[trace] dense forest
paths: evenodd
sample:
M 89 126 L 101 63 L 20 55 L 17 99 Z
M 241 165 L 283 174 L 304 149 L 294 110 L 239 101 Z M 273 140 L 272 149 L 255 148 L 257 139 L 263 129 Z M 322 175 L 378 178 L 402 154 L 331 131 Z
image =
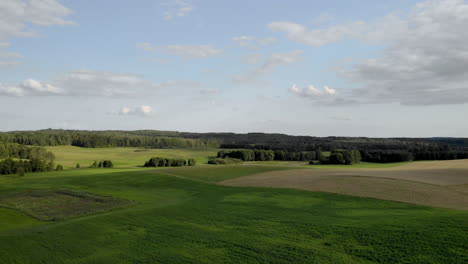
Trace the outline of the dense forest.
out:
M 49 146 L 68 145 L 89 148 L 114 147 L 137 147 L 160 148 L 196 148 L 219 147 L 220 143 L 217 139 L 195 139 L 179 137 L 173 137 L 162 134 L 158 136 L 149 136 L 136 132 L 128 131 L 89 131 L 67 130 L 57 130 L 47 129 L 49 130 L 31 131 L 24 131 L 4 132 L 0 133 L 0 142 L 11 143 L 15 143 L 27 145 Z
M 259 156 L 253 159 L 249 157 L 237 157 L 241 155 L 252 155 L 250 154 L 234 152 L 226 156 L 234 159 L 249 160 L 270 160 L 272 155 L 274 160 L 293 160 L 297 161 L 324 160 L 317 154 L 323 152 L 336 152 L 340 150 L 352 151 L 359 150 L 363 161 L 372 162 L 393 162 L 415 160 L 439 160 L 468 158 L 468 138 L 378 138 L 356 137 L 329 137 L 295 136 L 280 134 L 252 133 L 243 134 L 227 133 L 193 133 L 170 131 L 144 130 L 132 131 L 96 131 L 74 130 L 48 130 L 0 132 L 0 142 L 44 146 L 68 145 L 89 148 L 112 147 L 176 148 L 214 148 L 251 150 Z M 0 155 L 11 150 L 0 149 Z M 27 158 L 22 154 L 21 158 Z M 259 152 L 261 150 L 269 152 Z

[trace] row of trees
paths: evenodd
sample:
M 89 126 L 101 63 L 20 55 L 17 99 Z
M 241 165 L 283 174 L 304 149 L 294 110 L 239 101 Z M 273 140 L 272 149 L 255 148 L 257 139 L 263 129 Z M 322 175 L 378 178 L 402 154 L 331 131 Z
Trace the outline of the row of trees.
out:
M 238 159 L 244 161 L 269 161 L 274 160 L 275 156 L 275 155 L 274 151 L 270 150 L 257 150 L 243 149 L 245 150 L 240 150 L 226 151 L 222 150 L 217 153 L 217 158 L 224 158 L 228 157 L 229 158 Z
M 24 173 L 36 172 L 40 172 L 59 171 L 63 170 L 63 166 L 61 165 L 54 166 L 54 163 L 51 161 L 42 160 L 38 159 L 24 160 L 15 160 L 9 158 L 0 161 L 0 174 L 5 175 L 11 174 L 15 174 L 24 175 Z
M 50 146 L 67 145 L 90 148 L 107 147 L 137 147 L 160 148 L 200 148 L 219 147 L 220 143 L 217 139 L 195 139 L 171 136 L 173 134 L 162 134 L 140 133 L 137 131 L 89 131 L 67 130 L 50 130 L 30 131 L 26 131 L 4 132 L 0 133 L 0 141 L 28 145 Z
M 145 162 L 144 167 L 174 167 L 191 166 L 195 166 L 196 164 L 196 160 L 192 158 L 185 160 L 187 159 L 173 159 L 167 158 L 155 157 Z
M 375 150 L 371 151 L 361 151 L 362 156 L 362 160 L 367 162 L 382 163 L 402 162 L 415 160 L 414 159 L 414 157 L 412 153 L 408 151 L 400 151 L 396 150 L 390 151 Z
M 396 150 L 391 151 L 375 150 L 369 151 L 363 150 L 365 151 L 361 151 L 362 155 L 363 161 L 370 162 L 380 163 L 401 162 L 417 160 L 445 160 L 464 159 L 468 159 L 468 151 L 416 151 L 418 150 L 408 151 L 404 150 L 400 151 Z
M 318 157 L 322 156 L 322 155 L 321 151 L 302 151 L 298 152 L 292 151 L 291 151 L 278 150 L 274 151 L 274 160 L 287 161 L 305 161 L 316 160 L 320 159 Z
M 110 160 L 105 160 L 101 161 L 94 161 L 94 163 L 89 167 L 92 168 L 113 168 L 113 162 Z M 79 164 L 77 164 L 76 168 L 80 168 Z

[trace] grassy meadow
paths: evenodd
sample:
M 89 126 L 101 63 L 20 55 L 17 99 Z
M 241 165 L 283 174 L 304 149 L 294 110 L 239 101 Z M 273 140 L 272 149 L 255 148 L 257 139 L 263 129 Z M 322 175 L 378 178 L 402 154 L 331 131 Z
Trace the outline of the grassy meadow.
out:
M 182 155 L 179 157 L 195 157 L 200 163 L 217 150 L 196 151 L 170 150 L 154 150 L 145 154 L 124 149 L 79 149 L 67 147 L 57 147 L 57 161 L 71 168 L 78 162 L 83 165 L 97 159 L 112 159 L 118 167 L 113 169 L 70 169 L 60 172 L 32 173 L 22 177 L 0 176 L 0 194 L 8 198 L 30 191 L 53 192 L 64 189 L 76 193 L 94 194 L 98 197 L 111 197 L 131 202 L 130 206 L 78 216 L 71 215 L 60 220 L 39 220 L 21 210 L 21 206 L 0 208 L 0 263 L 164 263 L 466 263 L 468 239 L 468 212 L 464 211 L 426 207 L 361 197 L 287 189 L 248 187 L 233 187 L 214 184 L 221 181 L 268 171 L 290 169 L 296 166 L 262 165 L 215 166 L 203 165 L 193 167 L 149 169 L 136 167 L 152 156 Z M 51 213 L 56 208 L 57 203 L 44 198 L 36 207 Z
M 46 149 L 54 153 L 56 157 L 56 163 L 61 164 L 66 168 L 75 168 L 76 164 L 79 163 L 81 167 L 88 167 L 96 160 L 108 159 L 113 161 L 115 167 L 120 168 L 142 166 L 149 158 L 154 157 L 179 158 L 195 158 L 198 164 L 206 164 L 210 156 L 216 156 L 218 149 L 151 149 L 124 147 L 116 148 L 83 148 L 71 146 L 54 146 L 52 147 L 46 147 Z

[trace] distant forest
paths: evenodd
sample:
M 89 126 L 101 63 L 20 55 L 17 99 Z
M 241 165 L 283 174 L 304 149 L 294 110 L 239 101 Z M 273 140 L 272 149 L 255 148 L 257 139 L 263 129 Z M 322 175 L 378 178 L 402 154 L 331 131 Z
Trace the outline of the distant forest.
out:
M 0 132 L 0 142 L 44 146 L 66 145 L 90 148 L 117 147 L 171 148 L 212 148 L 235 149 L 270 150 L 274 152 L 276 160 L 307 160 L 319 152 L 333 152 L 346 150 L 350 151 L 359 150 L 363 161 L 376 162 L 394 162 L 416 160 L 432 160 L 461 159 L 468 158 L 468 138 L 378 138 L 356 137 L 329 137 L 293 136 L 282 134 L 252 133 L 243 134 L 229 133 L 194 133 L 170 131 L 145 130 L 131 131 L 95 131 L 73 130 L 49 130 Z

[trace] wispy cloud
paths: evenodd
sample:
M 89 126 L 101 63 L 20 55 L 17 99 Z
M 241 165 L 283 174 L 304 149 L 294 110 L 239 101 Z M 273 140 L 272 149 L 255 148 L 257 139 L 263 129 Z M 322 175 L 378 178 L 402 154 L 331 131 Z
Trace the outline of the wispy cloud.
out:
M 113 97 L 130 96 L 134 96 L 138 94 L 152 94 L 159 89 L 171 87 L 191 87 L 198 86 L 198 82 L 172 80 L 156 83 L 146 80 L 140 76 L 132 74 L 97 71 L 86 71 L 82 70 L 69 72 L 51 81 L 41 81 L 33 79 L 29 79 L 15 85 L 0 84 L 0 96 L 94 96 Z
M 243 75 L 234 76 L 233 80 L 238 83 L 247 83 L 245 84 L 261 83 L 258 78 L 273 71 L 277 68 L 297 62 L 300 58 L 304 52 L 301 50 L 294 50 L 289 52 L 281 53 L 273 53 L 268 57 L 257 67 L 251 71 Z
M 161 52 L 175 56 L 178 56 L 184 58 L 204 58 L 219 55 L 223 51 L 220 49 L 218 49 L 210 45 L 153 45 L 147 42 L 139 43 L 138 42 L 137 47 L 142 49 L 146 51 L 157 52 Z
M 244 36 L 240 36 L 234 37 L 233 36 L 232 41 L 238 44 L 238 45 L 242 47 L 246 47 L 254 49 L 256 49 L 261 46 L 266 46 L 276 42 L 276 38 L 271 37 L 259 38 L 261 37 L 250 36 L 242 35 Z
M 141 106 L 133 107 L 128 107 L 126 106 L 121 108 L 117 113 L 118 115 L 125 116 L 134 116 L 147 117 L 152 115 L 156 112 L 155 111 L 152 106 L 142 105 Z
M 164 4 L 160 4 L 168 9 L 164 10 L 163 17 L 165 20 L 171 20 L 177 17 L 182 17 L 186 16 L 193 11 L 194 7 L 194 6 L 191 2 L 183 0 L 173 0 L 173 1 L 162 3 Z

